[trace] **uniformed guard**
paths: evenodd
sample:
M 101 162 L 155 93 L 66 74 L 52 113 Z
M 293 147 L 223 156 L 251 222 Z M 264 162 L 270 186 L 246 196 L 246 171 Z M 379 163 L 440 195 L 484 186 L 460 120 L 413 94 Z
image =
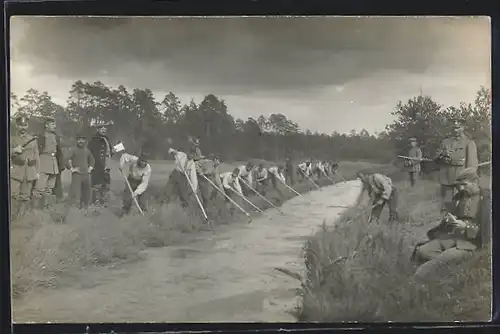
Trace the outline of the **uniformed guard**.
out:
M 133 198 L 136 198 L 137 202 L 143 211 L 146 211 L 147 207 L 145 202 L 144 193 L 147 190 L 152 171 L 150 166 L 147 161 L 148 157 L 146 152 L 142 152 L 139 156 L 132 155 L 127 153 L 123 153 L 120 159 L 120 169 L 122 172 L 127 171 L 128 173 L 127 179 L 131 189 L 129 189 L 127 184 L 125 184 L 125 188 L 123 194 L 123 202 L 122 215 L 129 214 L 133 202 Z
M 18 115 L 15 119 L 16 127 L 19 133 L 13 137 L 11 134 L 10 143 L 10 156 L 11 160 L 10 175 L 10 182 L 12 202 L 12 208 L 13 218 L 24 214 L 28 208 L 33 186 L 39 175 L 38 169 L 40 164 L 37 138 L 28 133 L 28 120 L 26 116 L 22 115 Z
M 409 139 L 410 150 L 409 148 L 408 157 L 415 159 L 405 159 L 404 162 L 408 170 L 410 182 L 412 186 L 415 186 L 419 178 L 421 170 L 421 166 L 422 152 L 418 144 L 417 138 L 413 137 Z
M 439 177 L 439 181 L 441 185 L 441 195 L 442 203 L 441 210 L 443 214 L 448 211 L 453 206 L 452 199 L 455 190 L 454 183 L 457 175 L 467 168 L 472 168 L 477 171 L 478 159 L 477 148 L 475 142 L 464 133 L 466 123 L 463 118 L 456 118 L 453 123 L 453 134 L 449 137 L 443 140 L 436 154 L 435 160 L 440 166 Z
M 108 203 L 111 179 L 109 162 L 112 156 L 115 152 L 110 143 L 107 133 L 108 127 L 112 123 L 103 123 L 96 124 L 96 128 L 97 133 L 92 137 L 88 144 L 88 147 L 95 160 L 95 165 L 91 175 L 91 181 L 93 193 L 92 200 L 94 204 L 107 207 Z
M 458 190 L 453 199 L 454 205 L 451 211 L 446 214 L 438 226 L 430 230 L 427 234 L 429 240 L 416 246 L 411 260 L 421 264 L 414 275 L 421 279 L 426 277 L 429 273 L 439 269 L 439 264 L 451 264 L 456 263 L 468 258 L 475 249 L 479 246 L 477 242 L 480 231 L 480 225 L 477 219 L 480 201 L 480 187 L 478 183 L 478 177 L 475 168 L 471 167 L 462 171 L 455 179 L 454 187 Z
M 53 189 L 55 188 L 57 176 L 64 170 L 64 166 L 63 157 L 60 145 L 60 138 L 56 132 L 56 123 L 54 118 L 49 117 L 45 119 L 45 131 L 41 134 L 37 138 L 40 157 L 39 176 L 35 184 L 33 192 L 34 207 L 38 208 L 42 206 L 51 206 L 56 200 Z

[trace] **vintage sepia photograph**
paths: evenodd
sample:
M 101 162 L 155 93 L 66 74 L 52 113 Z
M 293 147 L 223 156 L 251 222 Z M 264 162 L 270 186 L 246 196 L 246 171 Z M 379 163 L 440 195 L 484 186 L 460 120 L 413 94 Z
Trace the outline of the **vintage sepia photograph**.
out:
M 491 184 L 491 25 L 489 17 L 342 17 L 338 16 L 294 17 L 153 17 L 15 16 L 10 19 L 10 232 L 13 323 L 19 323 L 370 322 L 419 322 L 490 321 L 492 313 Z

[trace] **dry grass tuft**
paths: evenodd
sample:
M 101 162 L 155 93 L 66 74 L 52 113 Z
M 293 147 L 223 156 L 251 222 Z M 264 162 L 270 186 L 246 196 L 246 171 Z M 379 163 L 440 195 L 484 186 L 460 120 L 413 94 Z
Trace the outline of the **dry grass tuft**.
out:
M 307 271 L 307 280 L 302 289 L 303 304 L 297 316 L 300 322 L 324 322 L 357 321 L 373 322 L 398 321 L 402 322 L 421 321 L 486 320 L 490 311 L 492 287 L 491 280 L 491 252 L 484 250 L 478 252 L 468 261 L 460 266 L 458 271 L 449 273 L 447 277 L 436 277 L 429 283 L 424 285 L 414 283 L 412 277 L 416 268 L 409 260 L 415 243 L 426 239 L 426 231 L 439 222 L 439 201 L 436 197 L 436 183 L 424 180 L 417 188 L 410 188 L 402 184 L 399 185 L 401 222 L 391 224 L 387 223 L 387 213 L 382 215 L 381 223 L 368 223 L 368 209 L 352 209 L 345 213 L 333 229 L 325 227 L 305 247 L 305 260 Z

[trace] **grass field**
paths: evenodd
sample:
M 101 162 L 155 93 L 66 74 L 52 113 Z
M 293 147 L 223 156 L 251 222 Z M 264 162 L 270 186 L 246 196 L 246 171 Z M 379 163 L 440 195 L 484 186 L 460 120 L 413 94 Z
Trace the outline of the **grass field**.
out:
M 334 227 L 324 227 L 313 239 L 305 245 L 305 259 L 307 270 L 307 278 L 303 284 L 302 295 L 303 304 L 297 315 L 298 321 L 309 322 L 334 322 L 345 321 L 378 322 L 394 321 L 402 322 L 437 321 L 482 321 L 489 320 L 491 309 L 492 282 L 491 269 L 491 250 L 487 248 L 476 252 L 473 258 L 448 272 L 435 275 L 428 284 L 418 284 L 411 278 L 417 268 L 409 260 L 415 243 L 426 240 L 426 232 L 439 222 L 440 203 L 438 196 L 438 184 L 430 180 L 424 180 L 415 188 L 410 188 L 405 180 L 397 182 L 400 196 L 399 206 L 401 218 L 399 223 L 387 224 L 387 211 L 382 216 L 381 223 L 368 223 L 368 209 L 355 208 L 347 211 Z M 483 177 L 481 183 L 483 187 L 489 187 L 490 177 Z
M 152 195 L 150 199 L 150 209 L 144 217 L 133 215 L 119 219 L 115 213 L 119 211 L 121 204 L 121 194 L 125 186 L 116 166 L 112 167 L 112 193 L 109 209 L 85 213 L 75 210 L 67 211 L 63 204 L 58 205 L 53 212 L 34 211 L 22 219 L 12 223 L 11 234 L 11 268 L 14 298 L 18 298 L 28 292 L 46 288 L 56 288 L 63 285 L 70 285 L 78 278 L 78 274 L 94 267 L 111 265 L 141 259 L 141 251 L 147 247 L 160 247 L 185 242 L 195 232 L 208 229 L 194 200 L 190 209 L 186 211 L 175 203 L 161 206 L 156 202 L 156 195 L 160 194 L 173 168 L 172 161 L 151 161 L 153 173 L 148 192 Z M 246 222 L 245 217 L 238 212 L 229 215 L 223 200 L 220 196 L 208 212 L 215 226 Z M 376 168 L 381 166 L 363 163 L 344 162 L 340 164 L 339 171 L 346 179 L 352 179 L 357 171 L 367 168 Z M 300 192 L 306 192 L 315 188 L 307 181 L 297 183 L 295 189 Z M 249 196 L 250 200 L 262 209 L 271 207 L 257 196 Z M 267 197 L 277 205 L 281 204 L 276 192 L 270 190 Z M 221 172 L 229 171 L 243 162 L 237 162 L 222 165 Z M 70 181 L 65 171 L 63 175 L 63 185 L 67 189 Z M 323 186 L 332 183 L 325 178 L 317 182 Z M 285 191 L 286 199 L 295 196 L 291 191 Z M 251 211 L 247 204 L 239 202 L 246 210 Z

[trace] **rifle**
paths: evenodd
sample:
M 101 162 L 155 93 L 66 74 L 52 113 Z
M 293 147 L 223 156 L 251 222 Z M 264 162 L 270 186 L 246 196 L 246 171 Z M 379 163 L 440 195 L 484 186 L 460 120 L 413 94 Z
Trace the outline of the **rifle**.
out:
M 411 157 L 400 155 L 398 155 L 398 158 L 407 160 L 420 161 L 425 161 L 430 162 L 434 161 L 434 160 L 427 158 L 421 158 Z

